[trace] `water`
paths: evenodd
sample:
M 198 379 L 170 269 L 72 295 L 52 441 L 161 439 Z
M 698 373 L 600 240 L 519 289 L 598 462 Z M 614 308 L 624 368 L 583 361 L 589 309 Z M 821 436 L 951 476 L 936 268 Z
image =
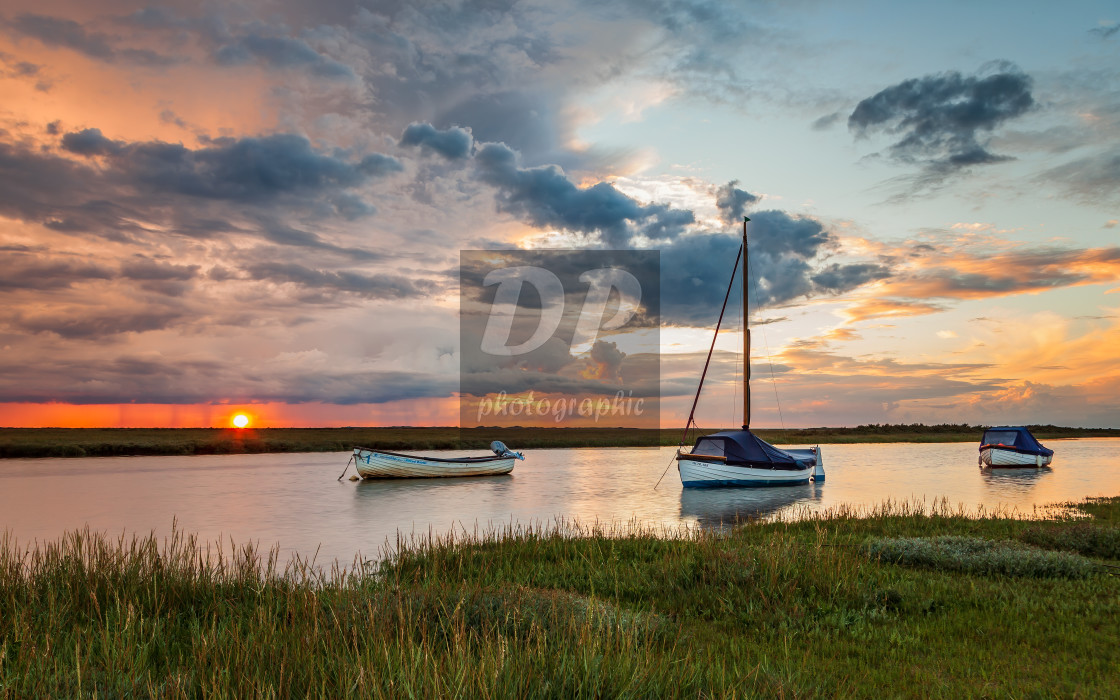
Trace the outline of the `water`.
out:
M 349 456 L 345 453 L 0 460 L 0 525 L 22 544 L 59 538 L 64 532 L 87 526 L 113 535 L 154 532 L 162 537 L 175 526 L 208 542 L 256 542 L 267 548 L 279 544 L 283 559 L 317 556 L 317 562 L 351 564 L 356 556 L 376 558 L 384 545 L 404 536 L 484 531 L 511 524 L 551 524 L 557 517 L 584 523 L 625 523 L 635 520 L 658 527 L 715 527 L 749 517 L 790 516 L 844 504 L 876 506 L 887 499 L 931 502 L 942 497 L 969 510 L 1002 508 L 1030 516 L 1035 506 L 1098 496 L 1120 495 L 1120 439 L 1048 440 L 1056 452 L 1053 469 L 978 470 L 976 445 L 971 443 L 824 445 L 827 480 L 823 484 L 767 489 L 683 490 L 672 466 L 658 488 L 653 487 L 675 453 L 673 449 L 628 448 L 531 450 L 508 476 L 454 479 L 336 482 Z

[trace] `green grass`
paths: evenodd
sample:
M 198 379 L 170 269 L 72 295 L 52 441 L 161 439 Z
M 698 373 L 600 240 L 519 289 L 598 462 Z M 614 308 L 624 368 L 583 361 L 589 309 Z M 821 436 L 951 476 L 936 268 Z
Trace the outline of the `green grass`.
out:
M 1117 529 L 1120 497 L 1070 505 L 1045 523 L 998 516 L 969 518 L 945 505 L 888 504 L 867 513 L 841 509 L 800 521 L 748 525 L 728 532 L 654 532 L 635 526 L 607 531 L 570 524 L 550 529 L 519 527 L 478 539 L 438 539 L 403 545 L 382 563 L 322 574 L 299 564 L 280 572 L 275 558 L 246 547 L 222 553 L 180 533 L 167 541 L 116 539 L 76 532 L 60 542 L 25 551 L 6 540 L 0 550 L 0 697 L 837 697 L 1113 697 L 1120 662 L 1120 588 L 1115 559 L 1090 557 L 1083 577 L 1007 575 L 1002 567 L 910 566 L 867 554 L 874 541 L 953 542 L 958 554 L 990 549 L 1005 557 L 1046 555 L 1044 548 L 1026 545 L 1041 526 L 1057 538 L 1089 523 L 1104 533 Z
M 35 457 L 77 457 L 135 455 L 180 455 L 346 451 L 356 446 L 394 450 L 487 449 L 491 441 L 499 438 L 514 449 L 678 445 L 681 430 L 605 428 L 505 428 L 481 429 L 388 427 L 384 428 L 271 428 L 242 430 L 201 428 L 171 429 L 127 428 L 66 429 L 62 428 L 0 428 L 0 458 Z M 984 427 L 961 425 L 869 425 L 852 428 L 816 428 L 797 430 L 761 429 L 754 431 L 771 443 L 788 445 L 885 442 L 979 442 Z M 1120 429 L 1063 428 L 1054 426 L 1031 426 L 1038 439 L 1073 437 L 1120 437 Z

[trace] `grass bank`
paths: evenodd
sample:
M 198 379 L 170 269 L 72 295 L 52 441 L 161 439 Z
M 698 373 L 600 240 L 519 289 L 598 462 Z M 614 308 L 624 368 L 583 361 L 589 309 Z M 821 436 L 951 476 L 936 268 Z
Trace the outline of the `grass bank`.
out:
M 0 428 L 0 458 L 147 455 L 182 455 L 344 451 L 358 445 L 389 450 L 486 449 L 492 440 L 499 439 L 515 449 L 678 445 L 681 430 L 649 430 L 610 428 L 513 428 L 460 430 L 452 427 L 412 428 L 365 428 L 165 429 L 130 429 Z M 978 442 L 984 428 L 977 425 L 869 425 L 852 428 L 817 428 L 793 430 L 755 430 L 759 435 L 775 444 L 808 444 L 882 442 Z M 1040 440 L 1075 437 L 1120 437 L 1120 429 L 1093 429 L 1050 426 L 1032 426 L 1032 431 Z
M 996 516 L 968 518 L 943 506 L 886 505 L 870 513 L 835 512 L 796 523 L 751 524 L 723 534 L 689 532 L 669 539 L 633 526 L 623 531 L 522 529 L 475 541 L 435 541 L 404 548 L 376 568 L 323 576 L 298 566 L 283 574 L 251 547 L 221 557 L 184 535 L 168 541 L 108 539 L 81 533 L 27 553 L 7 541 L 0 549 L 0 696 L 197 697 L 884 697 L 1113 697 L 1120 660 L 1120 578 L 1120 498 L 1086 500 L 1041 523 Z

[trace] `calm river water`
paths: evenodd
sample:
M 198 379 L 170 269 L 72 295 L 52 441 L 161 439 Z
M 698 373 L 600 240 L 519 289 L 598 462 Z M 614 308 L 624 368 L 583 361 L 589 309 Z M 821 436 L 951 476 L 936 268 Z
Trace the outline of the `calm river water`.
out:
M 969 510 L 1002 508 L 1030 516 L 1036 506 L 1097 496 L 1120 495 L 1120 439 L 1047 440 L 1056 453 L 1052 470 L 978 470 L 977 447 L 973 443 L 824 445 L 827 478 L 824 484 L 766 489 L 682 490 L 674 464 L 656 490 L 654 486 L 674 455 L 674 448 L 631 448 L 530 450 L 511 475 L 483 478 L 352 482 L 335 480 L 348 459 L 347 452 L 213 456 L 0 460 L 0 528 L 23 545 L 59 538 L 66 531 L 87 527 L 109 533 L 169 534 L 173 524 L 208 541 L 257 542 L 263 547 L 280 546 L 283 558 L 317 556 L 317 562 L 351 564 L 356 556 L 372 559 L 399 536 L 476 532 L 514 524 L 551 524 L 559 518 L 586 524 L 640 522 L 658 527 L 717 527 L 741 518 L 778 515 L 786 518 L 843 504 L 874 506 L 888 499 L 932 502 L 942 497 Z

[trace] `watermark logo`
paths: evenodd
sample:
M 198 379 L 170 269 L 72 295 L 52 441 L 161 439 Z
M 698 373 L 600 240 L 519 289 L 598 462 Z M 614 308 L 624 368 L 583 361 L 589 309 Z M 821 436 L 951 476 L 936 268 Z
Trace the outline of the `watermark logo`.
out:
M 513 251 L 462 251 L 460 270 L 460 319 L 461 353 L 460 410 L 462 427 L 563 427 L 658 428 L 659 422 L 660 364 L 659 358 L 660 260 L 658 251 L 517 250 Z

